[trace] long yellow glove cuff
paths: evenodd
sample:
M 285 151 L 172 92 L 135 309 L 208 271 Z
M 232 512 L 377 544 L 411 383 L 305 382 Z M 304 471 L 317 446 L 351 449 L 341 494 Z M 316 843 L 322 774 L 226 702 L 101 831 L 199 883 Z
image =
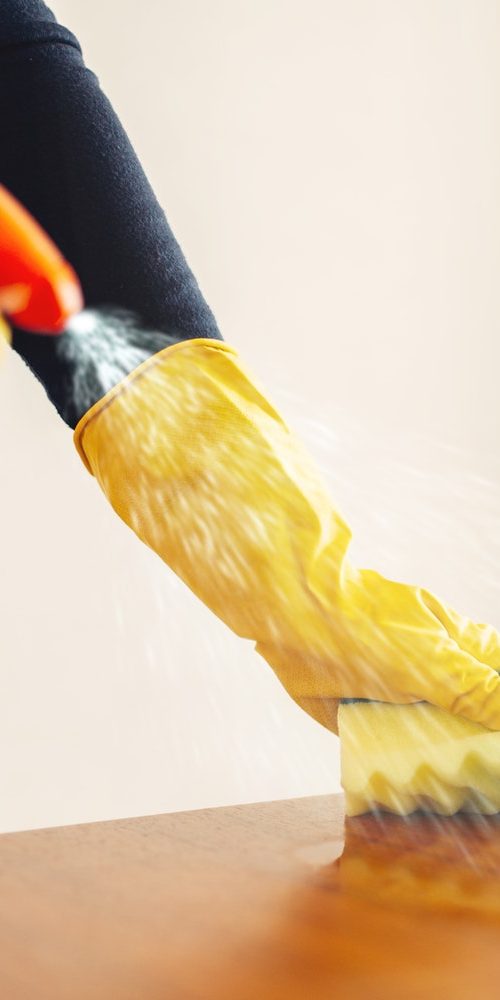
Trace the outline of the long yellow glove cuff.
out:
M 199 339 L 178 343 L 151 357 L 91 408 L 75 429 L 75 442 L 85 464 L 96 477 L 116 512 L 178 575 L 205 604 L 237 634 L 253 641 L 294 699 L 320 722 L 336 730 L 337 698 L 354 696 L 408 702 L 423 698 L 500 726 L 500 695 L 497 674 L 465 652 L 455 655 L 456 642 L 442 622 L 446 609 L 424 591 L 389 582 L 374 573 L 353 570 L 346 558 L 351 532 L 335 510 L 323 482 L 304 449 L 242 365 L 234 349 L 218 340 Z M 433 670 L 434 647 L 440 647 L 440 669 Z M 491 646 L 500 668 L 500 645 L 496 638 Z

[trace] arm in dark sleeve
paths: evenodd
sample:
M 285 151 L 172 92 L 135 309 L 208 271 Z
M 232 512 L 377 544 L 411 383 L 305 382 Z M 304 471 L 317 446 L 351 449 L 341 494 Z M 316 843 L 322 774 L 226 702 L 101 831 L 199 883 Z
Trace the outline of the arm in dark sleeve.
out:
M 150 350 L 157 350 L 174 340 L 202 337 L 221 339 L 217 326 L 126 135 L 94 73 L 85 67 L 79 43 L 71 32 L 59 24 L 42 0 L 2 0 L 0 7 L 0 179 L 32 213 L 51 236 L 78 273 L 88 307 L 111 306 L 133 311 L 149 331 L 155 331 Z M 40 379 L 66 421 L 74 424 L 80 414 L 71 412 L 71 401 L 60 396 L 71 391 L 71 361 L 61 344 L 15 330 L 14 345 Z

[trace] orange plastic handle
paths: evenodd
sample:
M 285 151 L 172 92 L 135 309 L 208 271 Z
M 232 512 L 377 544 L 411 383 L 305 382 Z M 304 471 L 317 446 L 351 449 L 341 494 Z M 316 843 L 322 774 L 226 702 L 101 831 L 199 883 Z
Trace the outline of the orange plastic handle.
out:
M 56 334 L 62 331 L 69 317 L 83 308 L 83 298 L 80 283 L 71 265 L 66 261 L 49 236 L 21 204 L 4 186 L 0 185 L 0 310 L 6 313 L 15 324 L 35 332 Z

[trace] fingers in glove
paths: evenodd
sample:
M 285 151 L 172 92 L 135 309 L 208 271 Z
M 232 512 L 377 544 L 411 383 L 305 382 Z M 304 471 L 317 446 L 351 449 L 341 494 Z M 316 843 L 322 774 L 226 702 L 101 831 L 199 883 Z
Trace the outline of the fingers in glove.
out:
M 480 661 L 450 640 L 442 648 L 436 662 L 436 670 L 433 674 L 431 690 L 425 696 L 427 700 L 456 715 L 460 715 L 493 730 L 500 730 L 500 676 L 495 670 Z
M 425 602 L 429 608 L 447 630 L 450 636 L 458 645 L 462 649 L 477 660 L 500 672 L 500 633 L 491 625 L 484 623 L 477 623 L 443 604 L 432 594 L 425 592 Z

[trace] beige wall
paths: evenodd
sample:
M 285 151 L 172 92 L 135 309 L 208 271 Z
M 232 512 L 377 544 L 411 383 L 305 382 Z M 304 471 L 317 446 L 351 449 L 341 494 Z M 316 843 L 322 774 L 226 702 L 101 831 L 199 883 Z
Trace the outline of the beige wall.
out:
M 81 38 L 87 59 L 119 112 L 228 341 L 238 347 L 321 461 L 337 502 L 354 529 L 353 558 L 401 579 L 424 583 L 468 613 L 500 624 L 500 461 L 498 456 L 500 331 L 500 4 L 494 0 L 196 0 L 105 0 L 54 0 L 54 10 Z M 338 787 L 338 742 L 300 713 L 250 646 L 230 634 L 114 517 L 72 450 L 71 437 L 18 359 L 10 356 L 0 369 L 0 432 L 3 518 L 1 602 L 0 829 L 9 829 L 329 791 Z

